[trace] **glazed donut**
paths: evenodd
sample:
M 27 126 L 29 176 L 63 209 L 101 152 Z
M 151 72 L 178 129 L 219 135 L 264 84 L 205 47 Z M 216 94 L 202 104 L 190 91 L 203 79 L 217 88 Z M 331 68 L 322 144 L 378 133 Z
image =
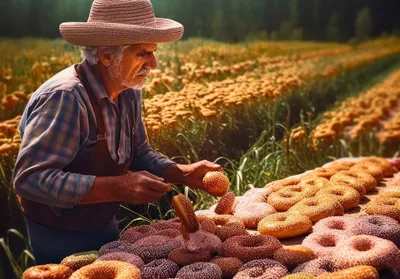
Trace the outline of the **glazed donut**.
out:
M 279 279 L 284 276 L 288 274 L 288 271 L 286 267 L 280 263 L 274 260 L 268 259 L 261 259 L 257 260 L 254 260 L 246 263 L 242 266 L 238 272 L 233 278 L 234 279 L 262 278 Z
M 117 252 L 124 252 L 133 253 L 134 249 L 134 248 L 133 244 L 127 241 L 121 240 L 116 240 L 118 241 L 114 241 L 107 243 L 100 248 L 99 251 L 99 255 L 101 256 L 108 253 Z
M 181 231 L 182 229 L 182 235 L 186 238 L 187 238 L 189 233 L 193 233 L 200 229 L 200 225 L 195 213 L 194 212 L 193 207 L 191 202 L 186 196 L 182 194 L 178 194 L 172 198 L 172 206 L 180 219 L 182 224 Z
M 395 198 L 390 198 L 382 196 L 377 196 L 375 199 L 368 203 L 365 207 L 365 212 L 370 215 L 383 215 L 388 216 L 400 222 L 400 200 Z
M 331 163 L 328 168 L 335 170 L 337 172 L 342 171 L 346 171 L 350 169 L 351 167 L 355 165 L 355 162 L 349 161 L 342 161 L 338 160 Z
M 145 265 L 143 268 L 141 276 L 142 279 L 166 278 L 174 277 L 177 273 L 179 269 L 178 265 L 170 260 L 166 259 L 157 259 Z
M 184 266 L 192 264 L 196 262 L 208 262 L 211 258 L 210 252 L 206 250 L 192 251 L 190 251 L 183 247 L 180 247 L 170 252 L 167 258 L 180 266 Z
M 281 212 L 270 215 L 264 218 L 259 222 L 257 230 L 262 235 L 269 235 L 280 239 L 293 237 L 304 234 L 310 231 L 312 227 L 312 223 L 309 218 L 300 214 L 294 213 L 285 212 Z
M 213 196 L 217 196 L 220 197 L 226 193 L 230 186 L 230 183 L 228 179 L 222 172 L 216 171 L 211 171 L 206 173 L 202 180 L 203 184 L 203 190 Z
M 273 258 L 274 260 L 278 261 L 289 268 L 289 271 L 293 269 L 297 266 L 304 263 L 317 258 L 317 255 L 309 248 L 302 245 L 295 245 L 291 246 L 283 247 L 275 251 Z
M 386 159 L 377 157 L 369 157 L 364 159 L 363 159 L 359 162 L 361 163 L 374 164 L 379 166 L 383 169 L 383 173 L 384 177 L 389 177 L 394 176 L 392 175 L 398 171 L 398 170 L 393 167 Z
M 316 279 L 349 279 L 347 278 L 356 279 L 378 279 L 380 278 L 379 274 L 375 268 L 370 266 L 364 265 L 360 265 L 358 266 L 357 266 L 345 269 L 331 273 L 325 273 L 317 277 L 319 278 Z
M 143 269 L 144 263 L 142 259 L 140 257 L 130 253 L 122 252 L 112 252 L 99 257 L 96 261 L 104 261 L 115 260 L 129 263 L 137 267 L 141 270 Z
M 394 198 L 400 200 L 400 189 L 398 190 L 388 191 L 384 192 L 379 195 L 381 197 Z
M 325 199 L 322 197 L 309 197 L 311 198 L 306 198 L 302 200 L 290 208 L 288 211 L 289 212 L 301 214 L 308 217 L 312 222 L 316 222 L 322 219 L 330 216 L 334 216 L 336 212 L 336 208 L 335 203 L 332 199 Z
M 320 190 L 318 186 L 304 183 L 299 183 L 298 185 L 288 186 L 284 187 L 286 188 L 283 188 L 290 192 L 299 193 L 300 193 L 305 197 L 311 197 L 313 196 Z M 316 181 L 317 180 L 317 176 L 313 178 L 307 179 L 307 180 L 309 184 L 312 180 Z
M 97 251 L 90 251 L 86 252 L 76 253 L 66 257 L 61 261 L 61 264 L 65 265 L 71 268 L 73 271 L 77 270 L 82 267 L 92 263 L 97 259 L 99 258 L 99 252 Z
M 394 267 L 395 261 L 400 255 L 399 250 L 395 244 L 388 240 L 373 236 L 367 235 L 357 235 L 341 240 L 333 251 L 332 256 L 337 266 L 342 269 L 359 265 L 369 265 L 374 267 L 379 270 L 383 268 L 390 268 Z
M 102 278 L 107 279 L 105 278 L 124 279 L 141 279 L 141 274 L 140 270 L 136 267 L 128 263 L 119 261 L 97 261 L 89 265 L 83 267 L 73 273 L 70 279 L 85 279 Z
M 267 201 L 276 211 L 281 212 L 286 211 L 291 207 L 306 197 L 302 194 L 303 193 L 288 191 L 285 187 L 269 195 Z
M 134 243 L 138 240 L 146 236 L 142 233 L 138 231 L 133 228 L 129 228 L 121 234 L 120 239 L 122 241 L 127 241 L 133 244 Z
M 400 247 L 400 224 L 396 220 L 392 218 L 387 216 L 375 215 L 368 216 L 361 216 L 355 220 L 351 225 L 350 223 L 349 230 L 355 235 L 371 235 L 392 241 L 395 244 Z
M 48 264 L 44 265 L 37 265 L 29 268 L 24 271 L 23 275 L 23 279 L 69 279 L 73 272 L 74 271 L 67 266 L 66 266 L 59 264 Z
M 331 216 L 333 217 L 328 217 L 321 220 L 316 223 L 313 227 L 313 233 L 334 232 L 344 234 L 349 236 L 354 235 L 354 234 L 351 229 L 353 222 L 356 222 L 356 218 L 352 216 Z
M 317 278 L 314 275 L 306 273 L 300 272 L 292 274 L 291 274 L 281 278 L 282 279 L 312 279 Z
M 315 168 L 315 169 L 304 174 L 301 178 L 319 177 L 323 177 L 324 178 L 329 179 L 337 172 L 333 169 L 325 168 Z
M 180 240 L 178 241 L 178 237 L 172 238 L 167 236 L 159 235 L 155 235 L 151 236 L 148 236 L 144 238 L 139 240 L 133 244 L 133 248 L 132 253 L 136 255 L 141 257 L 146 264 L 156 259 L 167 258 L 168 254 L 173 250 L 181 246 Z
M 364 163 L 361 162 L 356 164 L 349 170 L 351 171 L 355 171 L 355 172 L 359 171 L 363 171 L 368 173 L 372 175 L 375 179 L 378 184 L 383 179 L 384 175 L 384 169 L 378 165 L 367 163 L 368 162 Z
M 217 204 L 215 209 L 214 212 L 218 214 L 229 214 L 233 212 L 233 208 L 235 201 L 235 194 L 232 192 L 227 192 L 219 199 L 218 204 Z
M 176 276 L 176 278 L 185 279 L 218 279 L 222 278 L 222 272 L 221 268 L 217 265 L 213 263 L 207 262 L 199 262 L 189 265 L 188 265 L 179 270 Z
M 317 187 L 318 189 L 322 189 L 326 187 L 326 186 L 329 182 L 329 179 L 323 177 L 319 177 L 318 176 L 314 177 L 310 177 L 301 179 L 301 181 L 299 184 L 299 185 L 304 186 L 309 186 L 309 185 Z
M 216 264 L 221 268 L 222 272 L 222 278 L 232 278 L 239 270 L 243 265 L 243 263 L 240 259 L 231 257 L 218 257 L 213 259 L 209 262 Z
M 337 200 L 343 207 L 346 211 L 347 210 L 351 209 L 357 206 L 360 200 L 360 195 L 358 191 L 351 187 L 346 186 L 338 185 L 331 183 L 326 188 L 319 191 L 316 195 L 317 197 L 320 196 L 325 197 L 330 196 Z
M 237 205 L 234 212 L 234 216 L 240 218 L 245 226 L 245 227 L 250 228 L 257 228 L 258 223 L 266 216 L 267 216 L 276 212 L 276 210 L 270 205 L 264 202 L 250 202 L 248 203 L 241 203 Z
M 318 257 L 327 256 L 331 255 L 333 251 L 340 241 L 349 237 L 344 234 L 331 231 L 326 232 L 316 232 L 309 235 L 303 240 L 302 245 L 307 247 L 311 249 Z
M 273 192 L 272 189 L 273 188 L 252 188 L 244 193 L 240 202 L 242 201 L 247 202 L 265 202 L 267 201 L 267 197 Z
M 300 265 L 293 270 L 292 273 L 296 273 L 301 272 L 311 274 L 315 276 L 318 276 L 326 272 L 334 272 L 339 270 L 335 265 L 335 264 L 332 257 L 328 256 L 324 256 L 307 262 Z
M 333 203 L 334 209 L 335 207 L 335 212 L 334 216 L 343 216 L 345 212 L 345 211 L 344 207 L 340 204 L 341 203 L 334 198 L 329 196 L 328 196 L 324 198 L 327 199 L 331 199 Z
M 227 239 L 222 245 L 221 254 L 226 257 L 235 257 L 245 262 L 257 259 L 267 258 L 267 257 L 271 258 L 276 250 L 282 247 L 282 246 L 278 239 L 271 236 L 261 235 L 249 235 L 245 236 L 235 236 Z
M 264 188 L 266 188 L 270 189 L 274 192 L 275 192 L 281 189 L 286 186 L 289 186 L 299 184 L 301 180 L 299 178 L 289 177 L 287 178 L 271 182 L 265 185 Z
M 333 184 L 338 185 L 342 185 L 351 187 L 355 189 L 360 193 L 360 198 L 364 197 L 367 191 L 370 191 L 375 189 L 377 185 L 376 181 L 373 176 L 368 173 L 364 171 L 357 171 L 357 172 L 348 170 L 350 171 L 341 171 L 332 176 L 330 180 Z

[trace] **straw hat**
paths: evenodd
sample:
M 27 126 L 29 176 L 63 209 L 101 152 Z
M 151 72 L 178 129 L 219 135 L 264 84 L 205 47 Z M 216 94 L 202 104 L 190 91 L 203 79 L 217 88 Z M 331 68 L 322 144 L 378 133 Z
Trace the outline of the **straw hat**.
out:
M 84 46 L 102 46 L 132 44 L 143 43 L 161 43 L 179 40 L 183 34 L 183 25 L 173 20 L 162 18 L 156 18 L 154 12 L 151 2 L 148 0 L 95 0 L 92 5 L 87 22 L 68 22 L 60 24 L 60 32 L 65 40 L 75 45 Z

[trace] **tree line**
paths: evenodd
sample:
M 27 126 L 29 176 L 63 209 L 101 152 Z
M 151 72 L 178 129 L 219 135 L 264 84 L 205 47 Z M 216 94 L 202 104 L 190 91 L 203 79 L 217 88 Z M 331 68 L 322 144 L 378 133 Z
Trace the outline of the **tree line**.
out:
M 398 0 L 267 0 L 152 0 L 156 16 L 171 18 L 181 22 L 185 27 L 185 37 L 201 37 L 210 38 L 222 41 L 235 42 L 255 38 L 263 38 L 273 40 L 298 40 L 347 41 L 353 37 L 361 40 L 386 34 L 398 34 L 400 27 L 400 20 L 398 16 L 400 5 Z M 25 36 L 55 38 L 60 36 L 58 28 L 60 23 L 71 21 L 86 21 L 88 17 L 93 0 L 0 0 L 0 36 L 19 37 Z

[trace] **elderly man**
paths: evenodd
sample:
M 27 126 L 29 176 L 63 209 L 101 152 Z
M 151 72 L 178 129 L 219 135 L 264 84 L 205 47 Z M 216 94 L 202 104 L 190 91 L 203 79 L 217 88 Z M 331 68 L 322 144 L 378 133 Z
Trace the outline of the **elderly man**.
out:
M 118 231 L 115 221 L 115 214 L 121 201 L 136 204 L 145 204 L 158 200 L 171 188 L 168 182 L 184 184 L 194 188 L 202 188 L 202 178 L 207 171 L 221 170 L 220 166 L 207 161 L 184 165 L 177 164 L 156 153 L 149 145 L 141 115 L 141 90 L 149 72 L 158 66 L 154 54 L 157 44 L 179 40 L 183 33 L 183 26 L 175 21 L 155 17 L 151 3 L 147 0 L 94 0 L 88 22 L 62 23 L 59 30 L 66 41 L 82 47 L 83 62 L 65 69 L 44 83 L 32 96 L 22 116 L 20 131 L 22 141 L 13 175 L 14 187 L 22 210 L 25 216 L 31 246 L 38 265 L 53 262 L 58 263 L 64 257 L 73 253 L 99 249 L 103 244 L 118 239 Z

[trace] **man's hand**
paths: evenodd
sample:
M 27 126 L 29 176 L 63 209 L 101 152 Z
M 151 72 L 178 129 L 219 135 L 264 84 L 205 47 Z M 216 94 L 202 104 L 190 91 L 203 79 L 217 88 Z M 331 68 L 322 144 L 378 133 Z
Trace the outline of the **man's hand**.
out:
M 195 188 L 201 189 L 203 188 L 203 184 L 202 180 L 205 174 L 210 171 L 222 171 L 222 167 L 220 165 L 210 162 L 206 160 L 204 160 L 191 164 L 184 165 L 178 164 L 174 164 L 167 168 L 163 176 L 164 179 L 169 182 L 183 184 L 189 186 L 190 188 L 197 189 Z
M 136 172 L 129 172 L 119 178 L 120 183 L 117 183 L 113 188 L 113 194 L 117 201 L 126 202 L 133 204 L 145 204 L 153 202 L 160 199 L 165 193 L 171 191 L 171 187 L 169 184 L 165 183 L 163 178 L 157 176 L 150 173 L 146 171 L 140 171 Z

